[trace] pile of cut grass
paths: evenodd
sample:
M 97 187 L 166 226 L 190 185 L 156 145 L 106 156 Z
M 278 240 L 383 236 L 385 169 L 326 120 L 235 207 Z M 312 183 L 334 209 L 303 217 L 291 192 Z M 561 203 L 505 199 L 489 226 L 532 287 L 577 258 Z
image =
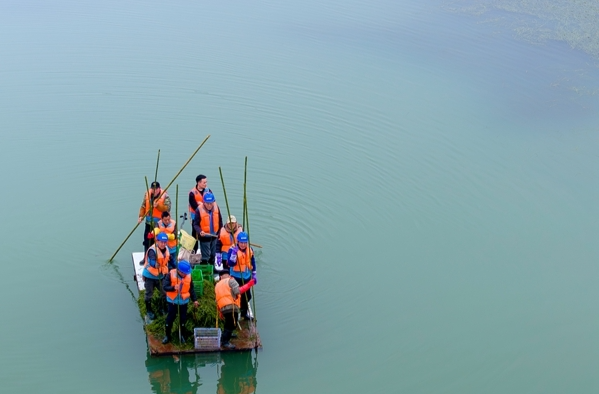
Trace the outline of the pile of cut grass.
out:
M 187 321 L 185 325 L 188 332 L 192 333 L 194 328 L 199 327 L 216 327 L 217 311 L 214 288 L 214 284 L 207 280 L 204 280 L 203 287 L 203 294 L 196 294 L 199 303 L 198 307 L 194 307 L 193 302 L 190 301 L 187 305 L 181 305 L 182 309 L 184 307 L 188 308 L 187 313 Z M 147 330 L 151 333 L 159 337 L 165 336 L 165 330 L 166 312 L 166 303 L 160 296 L 160 292 L 155 289 L 151 302 L 152 308 L 156 315 L 156 319 L 146 326 Z M 183 348 L 193 348 L 193 344 L 191 340 L 187 340 L 185 344 L 180 345 L 177 333 L 179 325 L 179 319 L 178 315 L 173 324 L 173 343 Z M 137 300 L 142 320 L 146 314 L 145 300 L 145 291 L 141 291 Z

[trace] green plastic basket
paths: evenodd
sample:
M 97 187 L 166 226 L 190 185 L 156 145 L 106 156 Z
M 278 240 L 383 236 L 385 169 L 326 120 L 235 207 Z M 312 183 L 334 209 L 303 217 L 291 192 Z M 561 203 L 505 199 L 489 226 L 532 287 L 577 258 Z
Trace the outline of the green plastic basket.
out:
M 203 281 L 203 277 L 204 277 L 202 270 L 197 270 L 194 268 L 191 273 L 192 280 L 195 284 L 196 281 L 201 282 Z
M 202 277 L 205 280 L 207 280 L 213 283 L 214 282 L 213 267 L 212 265 L 197 265 L 193 267 L 192 274 L 192 278 L 195 282 L 193 275 L 194 272 L 201 271 Z

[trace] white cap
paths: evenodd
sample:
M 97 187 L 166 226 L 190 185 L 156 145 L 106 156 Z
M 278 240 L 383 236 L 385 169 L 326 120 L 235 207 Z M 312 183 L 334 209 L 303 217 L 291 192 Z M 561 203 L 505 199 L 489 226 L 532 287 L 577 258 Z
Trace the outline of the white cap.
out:
M 230 215 L 226 223 L 228 224 L 231 223 L 237 223 L 237 219 L 234 217 L 236 216 Z

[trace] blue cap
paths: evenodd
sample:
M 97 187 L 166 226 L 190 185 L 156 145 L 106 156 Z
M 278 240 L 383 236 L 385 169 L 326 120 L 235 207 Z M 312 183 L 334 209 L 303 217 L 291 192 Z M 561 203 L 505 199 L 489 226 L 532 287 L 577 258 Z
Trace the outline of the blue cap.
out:
M 168 241 L 168 237 L 166 233 L 162 232 L 161 232 L 156 236 L 156 240 L 159 241 L 164 241 L 164 242 Z
M 191 273 L 191 267 L 189 262 L 185 260 L 183 260 L 179 262 L 178 266 L 178 270 L 182 272 L 183 274 L 188 275 Z
M 203 201 L 207 203 L 211 203 L 215 202 L 215 198 L 213 194 L 210 192 L 206 192 L 203 196 Z
M 237 241 L 239 242 L 243 242 L 247 243 L 248 241 L 248 234 L 245 232 L 240 232 L 237 237 Z

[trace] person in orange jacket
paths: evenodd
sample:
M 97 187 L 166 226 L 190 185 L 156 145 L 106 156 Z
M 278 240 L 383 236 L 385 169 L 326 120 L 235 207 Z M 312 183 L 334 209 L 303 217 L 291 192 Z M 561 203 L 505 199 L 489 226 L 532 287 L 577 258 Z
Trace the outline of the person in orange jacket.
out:
M 143 245 L 144 245 L 144 252 L 146 252 L 152 243 L 152 236 L 150 235 L 160 219 L 163 212 L 170 212 L 171 208 L 171 200 L 166 191 L 163 193 L 159 182 L 152 182 L 151 187 L 145 194 L 139 212 L 138 223 L 145 219 L 145 225 Z
M 243 286 L 251 279 L 257 284 L 256 262 L 253 250 L 249 245 L 249 237 L 247 233 L 242 231 L 237 235 L 237 245 L 229 249 L 227 263 L 230 268 L 230 275 L 237 281 L 238 285 Z M 251 293 L 242 296 L 240 308 L 242 319 L 251 320 L 252 318 L 248 312 L 249 308 L 249 302 L 251 299 Z
M 170 256 L 169 264 L 168 265 L 169 269 L 176 268 L 175 261 L 177 250 L 177 226 L 175 220 L 172 219 L 169 212 L 162 212 L 162 219 L 158 222 L 157 227 L 153 232 L 164 232 L 168 237 L 167 246 L 169 250 Z
M 150 246 L 143 261 L 144 267 L 142 274 L 144 282 L 145 292 L 145 301 L 147 316 L 150 321 L 156 318 L 152 308 L 151 301 L 154 291 L 155 290 L 159 290 L 164 297 L 164 292 L 160 285 L 160 281 L 168 271 L 168 262 L 170 258 L 170 254 L 167 246 L 168 236 L 164 233 L 160 232 L 156 237 L 156 241 L 155 245 Z
M 166 335 L 162 341 L 164 345 L 172 340 L 172 325 L 178 313 L 181 332 L 180 342 L 184 343 L 188 333 L 185 327 L 187 319 L 187 308 L 190 300 L 194 302 L 194 307 L 198 307 L 198 303 L 191 277 L 191 267 L 188 261 L 183 260 L 178 263 L 178 268 L 172 270 L 163 278 L 163 287 L 166 294 L 166 298 L 168 305 L 168 313 L 165 325 L 165 331 Z
M 207 178 L 204 174 L 199 174 L 196 178 L 196 185 L 190 190 L 188 198 L 188 207 L 192 223 L 195 219 L 197 212 L 198 206 L 203 203 L 203 197 L 206 192 L 213 193 L 208 187 L 208 183 Z M 196 233 L 196 231 L 192 224 L 192 237 L 196 238 L 199 237 L 199 233 Z M 196 252 L 198 247 L 198 241 L 196 241 L 193 251 Z
M 216 244 L 222 225 L 222 216 L 219 208 L 212 193 L 208 192 L 203 195 L 203 202 L 199 204 L 193 224 L 196 234 L 199 234 L 199 244 L 200 244 L 202 264 L 214 264 L 216 253 Z
M 222 227 L 216 245 L 216 254 L 215 269 L 220 270 L 227 266 L 228 252 L 230 248 L 236 245 L 236 240 L 239 233 L 243 231 L 242 225 L 238 224 L 235 216 L 231 215 L 228 219 L 226 224 Z
M 241 299 L 241 295 L 249 290 L 255 283 L 254 278 L 244 285 L 240 287 L 236 280 L 231 278 L 228 271 L 225 270 L 220 273 L 220 280 L 215 286 L 215 296 L 218 310 L 225 321 L 223 333 L 221 339 L 221 347 L 228 349 L 235 349 L 234 345 L 229 343 L 236 326 L 236 318 L 237 314 L 240 310 Z

